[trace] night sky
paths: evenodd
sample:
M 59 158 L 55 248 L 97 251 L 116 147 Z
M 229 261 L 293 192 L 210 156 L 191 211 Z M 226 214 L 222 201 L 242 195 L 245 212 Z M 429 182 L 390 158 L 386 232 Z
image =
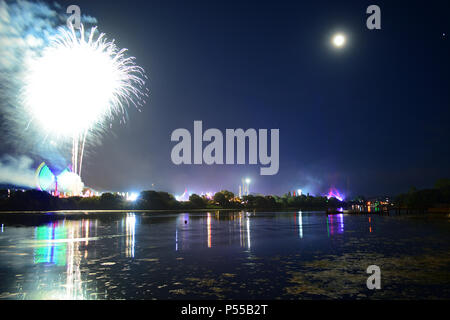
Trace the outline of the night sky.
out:
M 450 93 L 450 18 L 450 1 L 210 1 L 71 1 L 59 1 L 64 8 L 71 4 L 79 5 L 83 14 L 97 17 L 99 29 L 137 58 L 136 62 L 146 70 L 149 80 L 150 97 L 142 112 L 130 108 L 127 124 L 116 126 L 103 137 L 102 145 L 89 151 L 85 159 L 83 178 L 85 184 L 99 190 L 134 191 L 153 189 L 179 194 L 186 190 L 197 193 L 227 189 L 237 192 L 242 177 L 252 178 L 250 192 L 280 195 L 299 188 L 312 193 L 323 193 L 333 186 L 350 196 L 362 194 L 368 196 L 391 195 L 407 191 L 412 186 L 419 188 L 432 187 L 436 179 L 450 176 Z M 174 165 L 169 155 L 175 143 L 170 141 L 172 130 L 186 128 L 193 133 L 193 120 L 203 120 L 203 129 L 251 128 L 280 129 L 280 172 L 273 176 L 259 176 L 260 165 Z M 381 7 L 381 30 L 367 30 L 366 25 L 366 7 L 375 3 Z M 346 33 L 348 44 L 338 51 L 330 45 L 331 36 L 338 31 Z

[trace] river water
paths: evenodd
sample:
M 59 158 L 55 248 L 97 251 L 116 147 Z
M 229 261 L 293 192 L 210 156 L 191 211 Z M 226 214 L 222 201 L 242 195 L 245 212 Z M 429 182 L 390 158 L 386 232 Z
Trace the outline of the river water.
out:
M 0 299 L 450 299 L 450 217 L 446 215 L 403 215 L 397 216 L 329 214 L 322 212 L 211 212 L 181 213 L 110 213 L 100 212 L 28 214 L 0 213 Z M 369 265 L 378 265 L 381 271 L 381 290 L 368 290 L 366 282 L 370 275 L 366 271 Z

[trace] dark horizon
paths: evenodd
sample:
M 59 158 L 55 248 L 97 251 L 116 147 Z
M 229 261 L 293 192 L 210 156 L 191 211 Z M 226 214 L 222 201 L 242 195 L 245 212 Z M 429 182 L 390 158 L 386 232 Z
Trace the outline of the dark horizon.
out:
M 376 1 L 381 10 L 382 30 L 367 30 L 365 10 L 371 1 L 318 1 L 306 3 L 287 1 L 193 1 L 188 3 L 171 1 L 138 1 L 118 2 L 77 0 L 82 13 L 97 18 L 99 29 L 136 57 L 136 62 L 144 68 L 149 78 L 150 96 L 141 113 L 130 107 L 127 123 L 115 126 L 103 135 L 101 145 L 87 149 L 82 177 L 86 186 L 99 190 L 120 191 L 160 190 L 179 195 L 186 189 L 194 193 L 227 190 L 237 193 L 242 178 L 251 178 L 250 192 L 281 195 L 298 189 L 315 194 L 324 194 L 333 186 L 349 197 L 391 195 L 407 192 L 411 187 L 432 188 L 437 179 L 450 177 L 449 119 L 450 115 L 450 82 L 449 1 L 431 1 L 425 5 L 417 1 Z M 176 128 L 185 128 L 192 132 L 194 120 L 202 120 L 204 128 L 233 129 L 237 128 L 280 129 L 280 169 L 276 176 L 263 176 L 259 174 L 260 165 L 174 165 L 170 157 L 174 142 L 170 142 L 170 135 Z M 330 47 L 330 36 L 339 30 L 348 36 L 348 45 L 340 51 Z M 22 156 L 12 141 L 1 141 L 0 159 L 8 155 Z M 52 165 L 53 159 L 31 152 L 26 154 L 32 158 L 36 167 L 42 160 Z M 62 13 L 73 1 L 59 1 Z M 70 153 L 63 158 L 70 162 Z

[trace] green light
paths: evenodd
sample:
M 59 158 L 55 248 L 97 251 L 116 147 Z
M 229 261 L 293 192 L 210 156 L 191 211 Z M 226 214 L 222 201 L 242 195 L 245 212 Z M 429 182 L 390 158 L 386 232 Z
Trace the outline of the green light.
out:
M 44 263 L 48 263 L 55 264 L 58 266 L 66 266 L 66 259 L 67 245 L 65 242 L 59 243 L 53 240 L 67 239 L 67 228 L 62 225 L 58 226 L 54 224 L 49 224 L 49 225 L 37 227 L 35 237 L 38 243 L 38 245 L 34 252 L 34 264 Z
M 328 237 L 330 237 L 329 226 L 328 217 L 328 215 L 326 220 L 327 222 L 327 231 Z

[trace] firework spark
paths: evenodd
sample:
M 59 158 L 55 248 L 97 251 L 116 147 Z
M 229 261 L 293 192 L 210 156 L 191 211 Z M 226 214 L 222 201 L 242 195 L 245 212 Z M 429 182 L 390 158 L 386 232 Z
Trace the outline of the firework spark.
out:
M 85 142 L 88 134 L 105 128 L 107 122 L 126 113 L 126 108 L 133 105 L 139 109 L 144 102 L 146 94 L 144 90 L 146 77 L 144 69 L 134 63 L 135 58 L 126 56 L 127 49 L 118 49 L 113 40 L 108 42 L 103 32 L 96 38 L 96 27 L 92 28 L 86 35 L 82 25 L 79 33 L 73 29 L 60 28 L 59 33 L 44 50 L 42 56 L 33 60 L 29 67 L 29 72 L 26 78 L 23 94 L 23 101 L 26 109 L 31 115 L 31 121 L 36 123 L 49 134 L 59 136 L 72 137 L 72 170 L 80 175 Z

